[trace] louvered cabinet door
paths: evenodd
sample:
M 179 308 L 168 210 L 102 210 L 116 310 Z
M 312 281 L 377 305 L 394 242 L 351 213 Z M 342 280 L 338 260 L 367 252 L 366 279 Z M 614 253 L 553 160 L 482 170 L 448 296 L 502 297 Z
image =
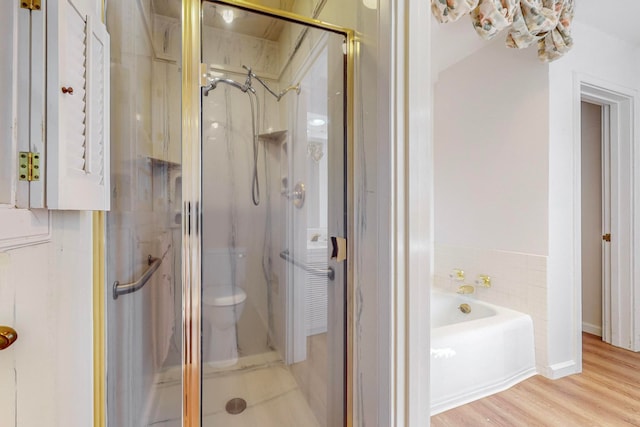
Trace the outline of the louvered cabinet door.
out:
M 85 2 L 81 0 L 47 1 L 47 187 L 47 207 L 53 209 L 86 210 L 108 210 L 110 205 L 109 188 L 109 39 L 104 25 L 92 15 L 87 15 Z

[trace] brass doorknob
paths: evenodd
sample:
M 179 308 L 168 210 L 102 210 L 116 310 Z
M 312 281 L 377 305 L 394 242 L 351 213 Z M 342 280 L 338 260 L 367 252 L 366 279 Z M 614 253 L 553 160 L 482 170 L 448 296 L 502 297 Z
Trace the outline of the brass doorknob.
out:
M 17 332 L 13 328 L 5 326 L 0 326 L 0 350 L 4 350 L 13 344 L 17 340 L 18 336 Z

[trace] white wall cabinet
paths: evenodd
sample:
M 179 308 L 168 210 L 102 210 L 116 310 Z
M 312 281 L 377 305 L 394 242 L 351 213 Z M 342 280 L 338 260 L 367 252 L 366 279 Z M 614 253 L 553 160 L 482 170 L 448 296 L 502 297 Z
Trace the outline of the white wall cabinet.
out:
M 47 40 L 46 47 L 47 75 L 46 84 L 47 102 L 46 106 L 47 116 L 47 162 L 46 207 L 53 209 L 94 210 L 108 210 L 110 205 L 109 184 L 109 36 L 100 18 L 91 13 L 86 0 L 61 0 L 47 2 Z
M 23 9 L 19 0 L 2 0 L 0 6 L 0 54 L 4 60 L 0 66 L 0 217 L 0 250 L 47 241 L 50 236 L 50 215 L 47 209 L 76 210 L 108 210 L 110 205 L 109 186 L 109 37 L 93 3 L 87 0 L 40 0 L 38 9 Z M 31 180 L 22 179 L 24 174 L 20 164 L 20 153 L 38 153 L 39 165 L 31 166 Z
M 3 26 L 0 30 L 0 37 L 10 43 L 3 43 L 1 54 L 10 60 L 2 64 L 0 75 L 0 92 L 5 100 L 0 113 L 0 130 L 4 141 L 10 142 L 2 144 L 2 171 L 0 186 L 0 203 L 3 207 L 34 209 L 40 208 L 78 210 L 108 210 L 110 205 L 109 188 L 109 36 L 92 3 L 86 0 L 40 0 L 38 9 L 31 10 L 23 8 L 18 0 L 2 1 Z M 30 180 L 26 180 L 19 160 L 21 152 L 38 153 L 39 165 L 28 166 Z

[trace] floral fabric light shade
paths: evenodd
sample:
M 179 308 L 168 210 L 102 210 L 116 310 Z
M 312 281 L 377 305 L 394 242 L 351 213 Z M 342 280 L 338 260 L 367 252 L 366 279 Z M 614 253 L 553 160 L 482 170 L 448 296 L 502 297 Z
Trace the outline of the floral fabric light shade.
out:
M 537 42 L 538 48 L 538 55 L 541 60 L 546 62 L 555 60 L 563 55 L 571 49 L 573 42 L 571 35 L 571 25 L 574 14 L 574 0 L 431 0 L 432 12 L 438 21 L 442 23 L 453 22 L 465 15 L 469 15 L 476 31 L 482 38 L 490 40 L 503 30 L 508 31 L 506 39 L 506 46 L 513 48 L 526 48 Z

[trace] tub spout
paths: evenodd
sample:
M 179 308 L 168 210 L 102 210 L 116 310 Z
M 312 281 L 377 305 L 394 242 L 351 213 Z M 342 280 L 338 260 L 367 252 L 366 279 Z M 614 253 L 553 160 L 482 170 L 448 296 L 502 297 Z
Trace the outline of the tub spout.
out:
M 473 286 L 471 285 L 463 285 L 458 287 L 457 293 L 462 294 L 470 294 L 474 293 L 475 290 Z

